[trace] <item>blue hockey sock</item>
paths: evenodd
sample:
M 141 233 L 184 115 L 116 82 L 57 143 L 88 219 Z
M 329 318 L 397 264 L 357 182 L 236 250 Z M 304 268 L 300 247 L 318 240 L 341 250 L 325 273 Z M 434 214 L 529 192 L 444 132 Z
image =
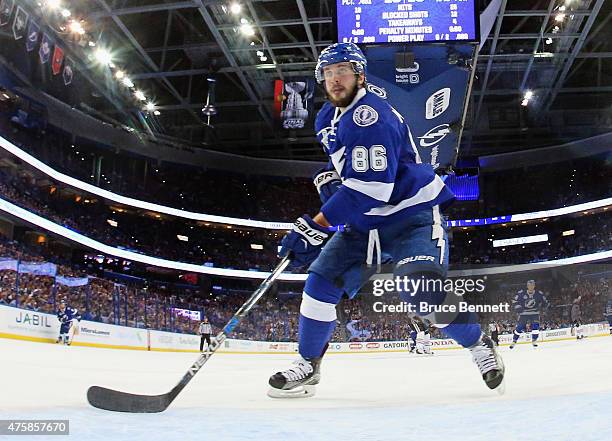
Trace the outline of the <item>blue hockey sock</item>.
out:
M 533 324 L 532 322 L 532 342 L 534 342 L 538 339 L 539 335 L 539 323 L 534 322 Z
M 477 343 L 482 333 L 481 327 L 478 321 L 478 319 L 475 313 L 466 312 L 458 314 L 457 318 L 450 324 L 442 329 L 443 333 L 457 342 L 457 343 L 466 348 L 472 346 Z
M 301 356 L 305 358 L 314 358 L 322 356 L 325 346 L 329 341 L 335 328 L 336 316 L 336 312 L 335 307 L 342 295 L 342 290 L 321 276 L 311 272 L 308 276 L 305 287 L 300 308 L 299 329 L 299 351 Z
M 302 357 L 308 359 L 314 358 L 322 356 L 325 346 L 331 338 L 335 325 L 335 321 L 327 322 L 310 319 L 300 314 L 299 323 L 299 352 Z
M 464 347 L 469 347 L 477 343 L 482 333 L 482 331 L 476 314 L 471 312 L 458 312 L 451 315 L 449 313 L 437 315 L 438 314 L 418 314 L 431 321 L 441 329 L 444 334 L 453 339 L 459 344 Z M 422 290 L 414 293 L 400 291 L 400 298 L 414 305 L 418 305 L 424 302 L 431 306 L 435 305 L 452 304 L 458 301 L 458 297 L 444 291 L 429 291 Z M 439 275 L 432 273 L 411 274 L 411 276 L 416 279 L 422 277 L 426 280 L 437 280 Z

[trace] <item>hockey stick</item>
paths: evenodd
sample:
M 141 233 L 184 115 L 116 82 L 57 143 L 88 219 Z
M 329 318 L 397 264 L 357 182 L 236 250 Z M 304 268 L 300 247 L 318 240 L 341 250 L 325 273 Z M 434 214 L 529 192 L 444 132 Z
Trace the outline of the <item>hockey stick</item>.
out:
M 159 395 L 141 395 L 128 393 L 97 386 L 90 387 L 87 392 L 87 398 L 90 405 L 102 409 L 111 411 L 137 413 L 158 413 L 165 410 L 192 379 L 217 350 L 242 319 L 246 316 L 261 297 L 265 294 L 289 263 L 290 259 L 286 256 L 279 263 L 269 276 L 263 281 L 257 289 L 228 322 L 209 347 L 209 352 L 202 354 L 188 370 L 177 385 L 167 393 Z

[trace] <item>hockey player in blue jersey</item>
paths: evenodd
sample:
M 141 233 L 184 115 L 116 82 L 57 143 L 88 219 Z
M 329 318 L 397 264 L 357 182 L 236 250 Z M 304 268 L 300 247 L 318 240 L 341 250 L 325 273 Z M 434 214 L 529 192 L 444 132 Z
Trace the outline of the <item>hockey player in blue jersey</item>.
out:
M 316 80 L 324 85 L 328 100 L 317 115 L 315 126 L 317 136 L 329 158 L 329 166 L 314 179 L 323 204 L 315 218 L 304 215 L 295 222 L 293 230 L 282 239 L 280 255 L 290 255 L 292 266 L 309 268 L 301 303 L 298 334 L 300 358 L 288 369 L 271 375 L 269 395 L 273 397 L 308 396 L 314 393 L 313 385 L 319 383 L 321 361 L 336 324 L 336 306 L 344 293 L 352 298 L 369 277 L 368 269 L 377 269 L 385 257 L 391 257 L 394 263 L 394 276 L 401 277 L 440 279 L 445 277 L 448 265 L 448 240 L 439 208 L 453 201 L 453 195 L 429 165 L 422 163 L 409 128 L 403 117 L 382 98 L 368 89 L 366 82 L 366 60 L 360 49 L 352 43 L 337 43 L 321 52 L 315 71 Z M 424 316 L 464 347 L 469 348 L 487 387 L 501 389 L 504 372 L 503 364 L 489 337 L 483 334 L 474 313 L 457 313 L 445 322 L 436 322 L 435 317 Z M 415 304 L 422 302 L 439 305 L 455 296 L 440 292 L 399 293 L 403 299 Z
M 60 303 L 58 312 L 57 313 L 57 317 L 60 323 L 60 331 L 59 336 L 56 343 L 62 343 L 65 345 L 70 345 L 72 342 L 70 335 L 71 328 L 78 325 L 74 322 L 80 321 L 81 317 L 77 309 L 67 306 L 66 301 L 62 300 Z
M 537 341 L 539 336 L 540 316 L 540 310 L 548 308 L 549 304 L 543 292 L 535 289 L 536 284 L 534 280 L 528 280 L 526 290 L 520 290 L 515 296 L 513 300 L 514 311 L 518 313 L 518 320 L 516 328 L 513 335 L 513 343 L 509 346 L 512 350 L 516 345 L 521 333 L 525 331 L 527 323 L 530 323 L 531 328 L 532 344 L 535 348 L 538 346 Z

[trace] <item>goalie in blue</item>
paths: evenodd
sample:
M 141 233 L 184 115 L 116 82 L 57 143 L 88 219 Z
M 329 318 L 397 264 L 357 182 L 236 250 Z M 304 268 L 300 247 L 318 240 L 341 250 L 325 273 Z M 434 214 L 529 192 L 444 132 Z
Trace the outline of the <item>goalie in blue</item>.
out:
M 299 357 L 290 368 L 272 375 L 269 380 L 271 397 L 301 397 L 315 394 L 314 385 L 319 383 L 321 361 L 336 324 L 336 306 L 344 294 L 352 298 L 384 260 L 391 259 L 394 263 L 394 276 L 415 278 L 444 279 L 448 265 L 448 240 L 440 208 L 451 203 L 454 196 L 428 164 L 422 163 L 409 128 L 403 117 L 382 98 L 368 89 L 366 78 L 367 61 L 360 49 L 353 43 L 336 43 L 321 52 L 315 71 L 316 80 L 324 85 L 328 100 L 317 115 L 315 126 L 317 136 L 329 158 L 329 164 L 314 180 L 323 205 L 314 219 L 305 214 L 295 222 L 293 229 L 282 239 L 280 255 L 290 255 L 293 267 L 309 267 L 301 304 L 299 323 Z M 465 312 L 447 316 L 442 321 L 432 315 L 422 315 L 470 351 L 488 388 L 502 390 L 504 370 L 503 364 L 490 338 L 483 334 L 475 314 Z M 417 305 L 421 302 L 438 305 L 456 301 L 456 296 L 448 295 L 441 289 L 437 292 L 400 293 L 403 299 Z
M 528 280 L 526 290 L 520 290 L 515 296 L 512 302 L 515 310 L 518 314 L 518 321 L 513 334 L 513 341 L 509 348 L 512 349 L 516 346 L 521 333 L 525 332 L 526 327 L 529 322 L 531 330 L 532 343 L 533 347 L 538 347 L 537 341 L 539 337 L 540 319 L 540 314 L 541 310 L 549 308 L 549 304 L 543 292 L 535 289 L 536 285 L 534 280 Z

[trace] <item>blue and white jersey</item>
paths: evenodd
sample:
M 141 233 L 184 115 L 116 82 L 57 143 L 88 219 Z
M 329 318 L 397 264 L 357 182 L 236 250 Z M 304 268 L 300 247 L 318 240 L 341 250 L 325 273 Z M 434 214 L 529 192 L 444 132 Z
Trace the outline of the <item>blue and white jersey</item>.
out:
M 514 309 L 520 316 L 527 315 L 535 316 L 540 314 L 540 310 L 549 306 L 548 302 L 542 291 L 534 290 L 531 294 L 526 289 L 518 291 L 513 300 Z
M 317 136 L 330 160 L 331 164 L 342 179 L 342 185 L 322 207 L 321 211 L 331 225 L 348 224 L 363 232 L 396 222 L 426 208 L 451 202 L 455 197 L 429 164 L 422 163 L 409 128 L 402 116 L 382 98 L 361 88 L 350 106 L 343 109 L 332 106 L 328 101 L 318 113 L 315 123 Z
M 57 317 L 60 323 L 64 325 L 69 323 L 74 319 L 80 320 L 81 318 L 80 314 L 79 314 L 77 309 L 70 307 L 67 306 L 63 312 L 58 310 Z
M 607 304 L 606 307 L 605 312 L 605 316 L 612 317 L 612 299 L 609 299 Z

